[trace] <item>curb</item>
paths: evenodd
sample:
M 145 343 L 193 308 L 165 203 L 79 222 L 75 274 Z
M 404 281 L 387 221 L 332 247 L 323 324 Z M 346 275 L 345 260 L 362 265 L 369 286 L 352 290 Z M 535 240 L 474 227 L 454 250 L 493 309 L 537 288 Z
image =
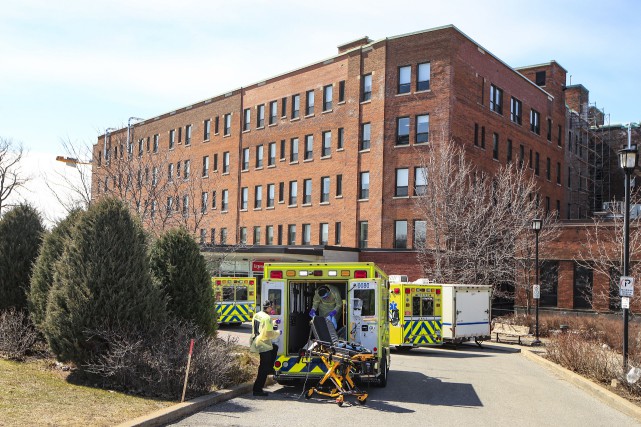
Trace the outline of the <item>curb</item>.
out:
M 188 401 L 170 406 L 125 422 L 117 425 L 117 427 L 151 427 L 162 426 L 193 414 L 211 405 L 223 402 L 248 393 L 252 390 L 253 382 L 246 382 L 230 389 L 225 389 L 206 395 L 198 397 Z M 275 382 L 269 378 L 265 385 L 270 385 Z
M 641 422 L 641 407 L 638 406 L 610 391 L 598 384 L 546 359 L 529 349 L 525 349 L 520 353 L 526 358 L 550 369 L 554 371 L 569 382 L 615 409 L 633 418 L 637 421 Z

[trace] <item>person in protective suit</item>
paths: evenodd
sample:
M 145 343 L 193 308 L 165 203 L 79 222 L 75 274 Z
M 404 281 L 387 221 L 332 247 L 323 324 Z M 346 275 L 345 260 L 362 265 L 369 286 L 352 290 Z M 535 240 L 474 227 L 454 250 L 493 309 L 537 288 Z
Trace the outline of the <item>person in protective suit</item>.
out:
M 263 390 L 267 377 L 273 371 L 273 364 L 279 347 L 271 342 L 280 336 L 281 331 L 274 330 L 270 315 L 268 314 L 272 308 L 272 302 L 268 300 L 263 303 L 263 311 L 258 312 L 253 316 L 252 323 L 252 334 L 250 338 L 250 352 L 259 353 L 260 361 L 257 376 L 253 386 L 253 396 L 266 396 L 269 394 Z
M 333 317 L 337 323 L 342 315 L 342 306 L 343 304 L 339 289 L 333 285 L 321 285 L 316 291 L 313 300 L 312 309 L 309 316 L 313 317 L 317 315 L 324 317 Z

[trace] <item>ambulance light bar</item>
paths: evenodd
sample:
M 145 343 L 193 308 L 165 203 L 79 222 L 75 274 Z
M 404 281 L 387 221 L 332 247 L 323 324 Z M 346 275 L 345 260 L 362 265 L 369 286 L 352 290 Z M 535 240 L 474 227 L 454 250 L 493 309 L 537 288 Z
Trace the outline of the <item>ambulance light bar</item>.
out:
M 367 278 L 367 271 L 365 270 L 357 270 L 355 271 L 354 272 L 354 278 L 358 278 L 362 279 L 363 278 Z
M 270 279 L 282 279 L 283 277 L 283 272 L 281 271 L 270 271 Z
M 334 277 L 337 276 L 337 271 L 333 270 L 329 270 L 331 271 L 328 271 L 328 276 Z
M 394 288 L 393 292 L 396 294 L 399 294 L 400 293 L 400 289 L 398 288 Z

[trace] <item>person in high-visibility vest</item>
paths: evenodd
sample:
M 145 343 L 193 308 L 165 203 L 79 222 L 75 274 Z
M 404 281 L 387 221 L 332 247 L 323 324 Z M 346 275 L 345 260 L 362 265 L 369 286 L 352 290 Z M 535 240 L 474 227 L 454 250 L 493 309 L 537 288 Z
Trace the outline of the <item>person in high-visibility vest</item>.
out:
M 321 285 L 316 291 L 313 300 L 312 309 L 310 313 L 311 318 L 318 314 L 319 316 L 333 318 L 334 323 L 339 321 L 342 313 L 342 306 L 343 304 L 339 289 L 333 285 Z
M 250 351 L 260 355 L 260 362 L 256 379 L 253 386 L 253 396 L 266 396 L 269 394 L 263 390 L 267 377 L 272 371 L 275 358 L 279 347 L 271 342 L 280 336 L 281 331 L 274 330 L 270 315 L 268 314 L 271 310 L 273 305 L 272 301 L 266 300 L 263 305 L 263 311 L 258 312 L 253 316 L 252 323 L 252 334 L 250 338 Z

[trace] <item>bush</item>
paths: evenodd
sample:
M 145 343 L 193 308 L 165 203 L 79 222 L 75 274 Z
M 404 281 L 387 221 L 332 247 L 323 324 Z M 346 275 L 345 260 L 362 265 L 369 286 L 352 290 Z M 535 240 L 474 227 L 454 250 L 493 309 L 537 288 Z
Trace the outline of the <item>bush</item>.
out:
M 166 294 L 168 303 L 167 307 L 169 312 L 173 313 L 178 318 L 190 321 L 201 328 L 206 333 L 213 334 L 216 329 L 216 321 L 215 302 L 209 273 L 204 259 L 194 239 L 184 228 L 170 230 L 155 241 L 151 250 L 150 262 L 152 275 L 157 284 Z
M 42 331 L 45 319 L 48 294 L 53 282 L 53 274 L 54 264 L 61 256 L 63 252 L 65 239 L 69 238 L 72 226 L 78 219 L 82 211 L 76 210 L 70 213 L 67 217 L 56 225 L 53 230 L 44 237 L 39 254 L 34 265 L 30 283 L 30 290 L 28 296 L 29 313 L 32 321 L 38 330 Z
M 27 308 L 27 294 L 29 290 L 32 265 L 38 254 L 44 229 L 40 215 L 34 208 L 28 205 L 23 204 L 14 208 L 5 214 L 0 221 L 0 311 L 12 307 L 21 310 Z
M 205 333 L 192 323 L 177 319 L 158 326 L 156 335 L 133 334 L 104 329 L 93 332 L 108 344 L 109 351 L 82 367 L 88 372 L 99 375 L 103 378 L 107 386 L 136 392 L 147 395 L 178 399 L 181 395 L 185 375 L 190 338 L 195 339 L 188 384 L 188 392 L 190 396 L 207 393 L 216 388 L 224 388 L 249 380 L 251 373 L 242 366 L 242 358 L 236 351 L 236 339 L 221 340 Z
M 63 362 L 71 361 L 79 366 L 109 350 L 107 342 L 87 332 L 103 328 L 109 330 L 136 331 L 144 335 L 153 331 L 153 325 L 163 321 L 166 315 L 165 302 L 159 289 L 153 286 L 150 274 L 145 235 L 140 224 L 133 219 L 126 206 L 120 201 L 113 199 L 105 199 L 90 207 L 88 211 L 80 217 L 65 243 L 62 255 L 54 265 L 54 281 L 49 296 L 44 327 L 44 334 L 54 354 Z
M 32 353 L 38 340 L 38 334 L 29 320 L 28 316 L 25 311 L 18 310 L 11 308 L 0 313 L 0 356 L 13 360 L 22 360 L 28 355 Z

